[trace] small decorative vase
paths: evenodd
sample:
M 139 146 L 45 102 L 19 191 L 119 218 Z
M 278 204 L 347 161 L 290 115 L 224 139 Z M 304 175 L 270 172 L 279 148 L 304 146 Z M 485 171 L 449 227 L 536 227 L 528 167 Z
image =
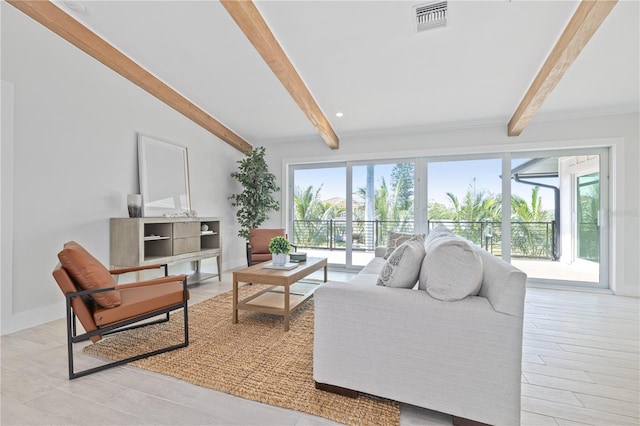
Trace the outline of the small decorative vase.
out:
M 273 265 L 283 265 L 287 263 L 288 257 L 286 254 L 272 254 L 272 261 Z
M 127 203 L 129 215 L 130 218 L 135 218 L 142 217 L 142 198 L 140 194 L 129 194 L 127 197 Z

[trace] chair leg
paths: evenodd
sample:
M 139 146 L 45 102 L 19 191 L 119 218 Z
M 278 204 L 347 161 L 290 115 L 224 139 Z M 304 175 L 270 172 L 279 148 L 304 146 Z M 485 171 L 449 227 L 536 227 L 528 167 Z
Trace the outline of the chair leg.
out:
M 72 311 L 70 303 L 70 298 L 66 297 L 66 303 L 67 335 L 68 364 L 69 374 L 69 379 L 72 379 L 74 374 L 73 355 L 73 339 L 76 335 L 75 315 Z
M 186 297 L 186 279 L 185 277 L 185 282 L 184 289 L 185 295 L 183 305 L 184 331 L 184 338 L 185 346 L 187 346 L 189 341 L 188 328 L 188 301 Z

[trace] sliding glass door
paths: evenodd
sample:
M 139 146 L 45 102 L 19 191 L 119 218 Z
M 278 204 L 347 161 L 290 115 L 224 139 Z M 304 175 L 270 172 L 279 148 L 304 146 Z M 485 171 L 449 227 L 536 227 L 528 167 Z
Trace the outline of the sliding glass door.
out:
M 291 175 L 292 193 L 290 220 L 293 243 L 301 250 L 317 256 L 327 257 L 331 265 L 349 268 L 365 266 L 374 256 L 375 247 L 386 245 L 388 232 L 414 232 L 414 162 L 407 161 L 390 163 L 347 163 L 293 167 Z
M 386 245 L 388 233 L 392 231 L 406 233 L 424 232 L 443 225 L 489 252 L 510 262 L 527 273 L 531 283 L 608 288 L 608 223 L 602 220 L 608 201 L 608 183 L 601 180 L 608 175 L 608 153 L 605 148 L 577 151 L 555 151 L 521 154 L 507 153 L 492 157 L 426 157 L 415 160 L 361 162 L 291 167 L 290 228 L 293 232 L 294 243 L 302 250 L 318 256 L 328 257 L 331 265 L 358 268 L 367 264 L 374 256 L 375 247 Z
M 374 256 L 374 247 L 386 245 L 388 232 L 412 233 L 414 228 L 414 162 L 400 162 L 386 164 L 375 163 L 365 164 L 351 164 L 352 178 L 351 190 L 352 194 L 351 213 L 352 232 L 351 249 L 352 256 L 351 266 L 365 266 Z
M 576 177 L 576 184 L 577 196 L 575 201 L 577 213 L 576 234 L 576 241 L 577 247 L 576 254 L 577 258 L 587 261 L 598 263 L 600 258 L 600 172 L 595 172 Z
M 607 244 L 600 221 L 604 207 L 600 182 L 601 170 L 607 163 L 607 151 L 582 151 L 557 153 L 549 152 L 512 160 L 512 209 L 511 262 L 527 273 L 530 283 L 552 284 L 600 288 L 608 288 L 608 277 L 607 264 L 599 261 L 607 258 Z
M 290 235 L 293 244 L 297 246 L 299 251 L 305 251 L 310 256 L 327 257 L 330 264 L 342 265 L 346 264 L 346 250 L 345 229 L 347 197 L 345 184 L 347 173 L 346 164 L 330 164 L 328 165 L 316 165 L 309 167 L 302 166 L 294 168 L 292 178 L 293 184 L 292 199 L 289 203 L 292 235 Z
M 497 256 L 501 256 L 501 216 L 502 208 L 501 179 L 502 161 L 498 157 L 489 159 L 433 161 L 428 162 L 428 174 L 427 183 L 428 205 L 427 218 L 429 230 L 444 225 L 458 235 L 464 237 Z

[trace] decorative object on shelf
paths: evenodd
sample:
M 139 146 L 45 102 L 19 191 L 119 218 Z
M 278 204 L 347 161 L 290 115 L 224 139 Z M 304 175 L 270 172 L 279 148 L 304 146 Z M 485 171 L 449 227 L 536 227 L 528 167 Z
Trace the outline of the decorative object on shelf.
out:
M 280 236 L 276 236 L 270 240 L 269 246 L 269 250 L 272 254 L 272 261 L 273 265 L 282 265 L 287 264 L 289 260 L 288 255 L 291 249 L 291 245 L 288 240 L 284 237 Z
M 202 224 L 201 227 L 201 231 L 204 232 L 208 231 L 209 229 L 208 225 L 206 224 Z
M 142 211 L 144 217 L 195 217 L 191 210 L 189 183 L 188 157 L 187 148 L 162 141 L 139 133 L 138 138 L 138 148 L 140 188 L 143 200 Z
M 130 218 L 135 218 L 142 217 L 142 196 L 139 194 L 127 194 L 127 201 L 128 213 Z
M 161 217 L 178 218 L 185 217 L 189 218 L 189 217 L 193 218 L 197 218 L 198 216 L 197 211 L 193 210 L 183 212 L 179 213 L 164 213 Z
M 275 176 L 270 172 L 264 158 L 265 150 L 263 146 L 255 149 L 242 160 L 236 161 L 239 165 L 239 170 L 230 174 L 244 187 L 241 194 L 232 194 L 229 198 L 233 207 L 238 207 L 237 216 L 240 227 L 238 235 L 248 240 L 251 229 L 258 228 L 268 217 L 267 213 L 273 210 L 277 212 L 280 208 L 278 201 L 271 194 L 280 190 L 276 182 Z

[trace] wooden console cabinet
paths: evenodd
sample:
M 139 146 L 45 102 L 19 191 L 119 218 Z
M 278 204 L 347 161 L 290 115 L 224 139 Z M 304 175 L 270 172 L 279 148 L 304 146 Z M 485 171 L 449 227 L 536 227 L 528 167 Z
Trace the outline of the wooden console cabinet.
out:
M 160 263 L 196 262 L 196 273 L 188 278 L 189 285 L 215 276 L 215 274 L 204 274 L 200 272 L 200 260 L 216 257 L 219 281 L 221 280 L 222 252 L 220 221 L 218 218 L 205 217 L 199 218 L 188 218 L 184 217 L 176 218 L 151 217 L 149 218 L 111 218 L 110 223 L 110 261 L 112 268 L 127 267 Z

